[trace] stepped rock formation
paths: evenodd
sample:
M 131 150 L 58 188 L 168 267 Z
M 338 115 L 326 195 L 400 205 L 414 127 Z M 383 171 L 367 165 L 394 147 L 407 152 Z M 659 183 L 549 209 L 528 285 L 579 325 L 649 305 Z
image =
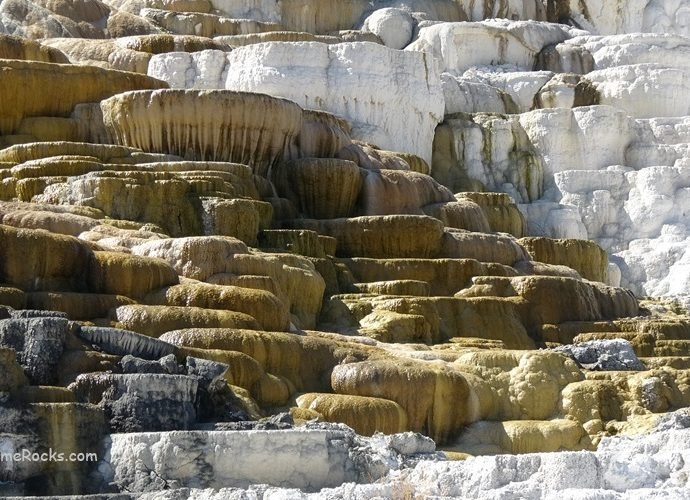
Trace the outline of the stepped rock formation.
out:
M 405 498 L 433 496 L 455 498 L 686 498 L 690 395 L 690 38 L 687 1 L 406 0 L 4 0 L 0 10 L 0 496 L 116 495 L 130 498 Z M 84 460 L 56 461 L 49 452 L 82 453 Z M 18 461 L 13 454 L 29 452 L 41 460 Z

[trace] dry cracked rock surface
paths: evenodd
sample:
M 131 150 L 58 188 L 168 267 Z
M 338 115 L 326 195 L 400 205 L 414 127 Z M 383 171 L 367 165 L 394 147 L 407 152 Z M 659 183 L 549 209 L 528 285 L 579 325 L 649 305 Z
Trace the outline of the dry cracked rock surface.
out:
M 688 498 L 690 356 L 690 1 L 310 0 L 6 0 L 0 3 L 0 455 L 0 496 L 97 494 L 117 498 L 529 498 Z M 90 455 L 83 461 L 53 459 L 50 452 Z

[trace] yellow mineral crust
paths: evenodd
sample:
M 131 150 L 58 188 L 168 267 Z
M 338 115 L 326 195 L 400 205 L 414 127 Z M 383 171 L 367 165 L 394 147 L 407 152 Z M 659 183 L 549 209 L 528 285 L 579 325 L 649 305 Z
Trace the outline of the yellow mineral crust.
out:
M 183 328 L 237 328 L 260 329 L 258 322 L 249 315 L 232 311 L 207 309 L 196 307 L 168 306 L 136 305 L 119 306 L 115 311 L 116 326 L 154 337 L 158 337 L 167 332 Z
M 608 254 L 595 242 L 586 240 L 564 239 L 559 240 L 539 237 L 530 237 L 519 240 L 520 244 L 525 247 L 535 260 L 549 264 L 564 265 L 576 270 L 585 279 L 607 283 L 608 274 Z
M 0 134 L 11 134 L 16 130 L 23 118 L 34 116 L 45 116 L 68 117 L 77 103 L 94 102 L 127 90 L 165 88 L 168 84 L 147 76 L 87 66 L 78 66 L 31 61 L 9 60 L 0 60 Z M 46 93 L 45 88 L 50 88 L 52 92 Z M 57 100 L 54 96 L 61 96 Z
M 288 308 L 273 294 L 264 290 L 200 283 L 186 283 L 163 288 L 149 293 L 144 299 L 145 303 L 153 305 L 187 306 L 240 312 L 248 314 L 257 320 L 263 329 L 271 331 L 282 331 L 287 330 L 289 323 Z
M 173 268 L 163 260 L 154 258 L 135 256 L 117 252 L 100 252 L 94 252 L 89 264 L 89 288 L 97 293 L 114 294 L 122 295 L 137 299 L 141 299 L 153 290 L 179 283 L 179 277 Z
M 416 257 L 421 258 L 433 258 L 439 254 L 443 235 L 443 224 L 438 220 L 427 216 L 409 215 L 388 215 L 386 216 L 371 216 L 323 220 L 303 219 L 293 221 L 296 227 L 313 230 L 325 235 L 335 237 L 338 241 L 338 256 L 349 257 L 396 258 Z
M 296 401 L 299 407 L 313 410 L 321 414 L 326 421 L 341 422 L 351 427 L 359 434 L 370 436 L 377 432 L 388 434 L 407 431 L 407 416 L 405 410 L 398 404 L 392 401 L 380 398 L 336 394 L 314 393 L 307 393 L 298 397 Z
M 309 391 L 326 392 L 331 390 L 330 377 L 331 370 L 343 359 L 354 353 L 363 356 L 369 350 L 366 346 L 345 344 L 322 338 L 298 335 L 281 332 L 265 332 L 242 329 L 226 328 L 188 328 L 166 333 L 159 338 L 178 346 L 209 350 L 239 351 L 253 358 L 260 364 L 264 371 L 288 379 L 298 391 Z
M 190 160 L 230 161 L 250 165 L 256 173 L 265 175 L 271 166 L 296 154 L 294 143 L 302 128 L 302 109 L 292 101 L 260 94 L 219 90 L 206 91 L 186 90 L 170 90 L 148 91 L 143 90 L 123 93 L 102 101 L 101 106 L 106 127 L 111 132 L 117 143 L 138 148 L 150 152 L 176 154 Z
M 388 399 L 396 402 L 407 412 L 409 430 L 425 433 L 439 443 L 443 443 L 458 433 L 464 425 L 477 419 L 478 403 L 476 395 L 469 384 L 464 374 L 445 365 L 431 362 L 392 360 L 380 360 L 344 364 L 334 367 L 331 378 L 332 387 L 337 393 Z
M 319 219 L 332 219 L 352 216 L 362 187 L 362 178 L 361 169 L 353 162 L 345 160 L 318 158 L 306 158 L 279 164 L 272 172 L 272 181 L 279 195 L 292 201 L 298 209 L 305 217 Z M 338 185 L 338 189 L 332 189 Z
M 16 36 L 0 34 L 0 59 L 16 59 L 55 63 L 65 63 L 69 62 L 67 56 L 59 50 L 45 46 L 41 43 Z
M 0 281 L 17 287 L 25 291 L 53 290 L 58 291 L 86 291 L 90 260 L 92 254 L 87 244 L 73 237 L 55 234 L 42 230 L 17 229 L 2 225 L 0 229 Z
M 586 449 L 594 449 L 583 427 L 576 422 L 565 419 L 548 421 L 532 420 L 522 420 L 497 422 L 483 421 L 472 424 L 465 430 L 460 438 L 450 448 L 474 455 L 531 453 L 544 452 L 571 451 Z

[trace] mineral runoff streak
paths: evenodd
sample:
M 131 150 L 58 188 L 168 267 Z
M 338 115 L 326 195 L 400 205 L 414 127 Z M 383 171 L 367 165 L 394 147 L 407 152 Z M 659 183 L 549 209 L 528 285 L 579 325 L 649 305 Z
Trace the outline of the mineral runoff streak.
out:
M 28 449 L 24 449 L 14 452 L 0 452 L 0 463 L 17 462 L 96 462 L 98 459 L 96 453 L 70 453 L 58 452 L 50 448 L 45 452 L 33 452 Z

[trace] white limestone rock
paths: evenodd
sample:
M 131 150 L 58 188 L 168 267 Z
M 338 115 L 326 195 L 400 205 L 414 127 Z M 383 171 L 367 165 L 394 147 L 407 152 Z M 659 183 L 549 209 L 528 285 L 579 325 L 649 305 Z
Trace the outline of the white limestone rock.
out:
M 540 153 L 534 147 L 520 122 L 520 115 L 501 115 L 479 113 L 469 116 L 455 116 L 447 118 L 438 130 L 435 147 L 450 148 L 456 161 L 443 162 L 436 156 L 432 168 L 432 173 L 435 178 L 454 191 L 467 190 L 467 186 L 462 186 L 462 179 L 468 177 L 481 186 L 484 190 L 505 192 L 511 195 L 516 202 L 525 203 L 537 200 L 543 196 L 544 179 L 543 175 L 544 167 Z M 449 144 L 442 137 L 447 135 Z
M 534 109 L 535 96 L 539 91 L 554 75 L 551 71 L 524 71 L 513 65 L 496 65 L 494 66 L 480 66 L 471 68 L 464 72 L 462 76 L 467 79 L 490 85 L 509 95 L 516 104 L 520 113 Z
M 630 116 L 642 118 L 685 116 L 690 114 L 690 72 L 674 67 L 669 67 L 654 63 L 639 64 L 618 66 L 594 71 L 587 74 L 587 79 L 591 81 L 600 94 L 600 103 L 617 107 L 625 111 Z
M 489 84 L 478 82 L 470 78 L 456 77 L 448 73 L 442 73 L 441 78 L 445 102 L 445 115 L 456 113 L 475 113 L 480 112 L 505 114 L 518 112 L 518 108 L 513 99 L 509 94 Z
M 139 497 L 144 499 L 175 498 L 179 497 L 212 499 L 229 498 L 316 500 L 323 498 L 339 498 L 349 500 L 384 498 L 478 498 L 495 500 L 513 498 L 539 500 L 552 498 L 578 500 L 690 499 L 690 416 L 687 410 L 680 410 L 661 419 L 658 428 L 649 434 L 633 437 L 609 437 L 602 439 L 597 451 L 482 456 L 460 461 L 420 461 L 414 469 L 393 470 L 386 477 L 372 484 L 347 484 L 314 492 L 295 488 L 287 489 L 254 485 L 247 489 L 229 488 L 218 490 L 185 489 L 169 493 L 146 493 Z
M 376 10 L 366 18 L 362 25 L 362 31 L 374 33 L 382 40 L 385 45 L 393 49 L 403 49 L 411 42 L 416 23 L 415 19 L 406 10 L 395 8 L 386 8 Z
M 625 164 L 625 156 L 626 148 L 631 140 L 631 131 L 632 123 L 625 112 L 609 106 L 589 106 L 581 108 L 569 109 L 562 108 L 537 110 L 519 115 L 519 119 L 531 141 L 543 157 L 545 168 L 545 182 L 548 188 L 553 185 L 553 174 L 567 170 L 598 170 L 612 165 Z
M 153 56 L 149 62 L 148 75 L 167 81 L 171 88 L 180 89 L 224 89 L 223 82 L 227 76 L 228 66 L 227 53 L 219 50 L 206 50 L 197 52 L 172 52 Z
M 486 0 L 479 2 L 472 0 L 457 0 L 462 6 L 470 21 L 481 21 L 488 18 L 519 19 L 520 20 L 537 20 L 542 21 L 546 20 L 546 3 L 539 0 Z
M 223 62 L 217 52 L 209 53 L 205 51 L 190 55 L 176 53 L 153 56 L 149 68 L 149 75 L 168 81 L 173 87 L 198 88 L 216 88 L 265 93 L 290 99 L 303 107 L 327 111 L 345 118 L 352 123 L 352 138 L 377 144 L 380 148 L 416 154 L 431 163 L 431 146 L 435 126 L 444 116 L 444 100 L 439 71 L 434 59 L 423 53 L 393 50 L 377 44 L 360 42 L 329 45 L 316 42 L 268 42 L 241 47 L 225 55 L 227 62 Z
M 690 0 L 678 0 L 670 2 L 662 0 L 569 0 L 558 5 L 560 19 L 568 19 L 574 24 L 593 33 L 605 35 L 609 34 L 639 32 L 690 34 Z
M 591 54 L 594 64 L 593 69 L 598 70 L 619 66 L 650 63 L 687 70 L 690 69 L 690 39 L 685 36 L 681 36 L 668 33 L 636 33 L 602 36 L 587 35 L 572 38 L 557 46 L 583 47 Z
M 386 436 L 378 434 L 370 438 L 358 436 L 348 427 L 342 424 L 316 423 L 304 427 L 280 430 L 220 431 L 200 431 L 111 434 L 105 444 L 108 451 L 99 464 L 98 473 L 104 484 L 115 482 L 132 492 L 150 492 L 171 489 L 186 496 L 187 488 L 201 488 L 228 489 L 245 488 L 254 489 L 259 485 L 269 485 L 284 494 L 288 491 L 316 491 L 350 482 L 369 482 L 384 476 L 391 471 L 413 466 L 420 460 L 442 460 L 444 456 L 436 452 L 434 441 L 419 434 L 410 432 Z
M 480 22 L 440 23 L 421 27 L 417 39 L 404 49 L 408 51 L 422 51 L 431 53 L 441 61 L 442 71 L 447 71 L 457 75 L 474 66 L 512 64 L 526 71 L 531 70 L 534 65 L 535 57 L 545 46 L 559 43 L 570 38 L 579 32 L 562 25 L 529 21 L 511 21 L 503 19 L 491 19 Z

